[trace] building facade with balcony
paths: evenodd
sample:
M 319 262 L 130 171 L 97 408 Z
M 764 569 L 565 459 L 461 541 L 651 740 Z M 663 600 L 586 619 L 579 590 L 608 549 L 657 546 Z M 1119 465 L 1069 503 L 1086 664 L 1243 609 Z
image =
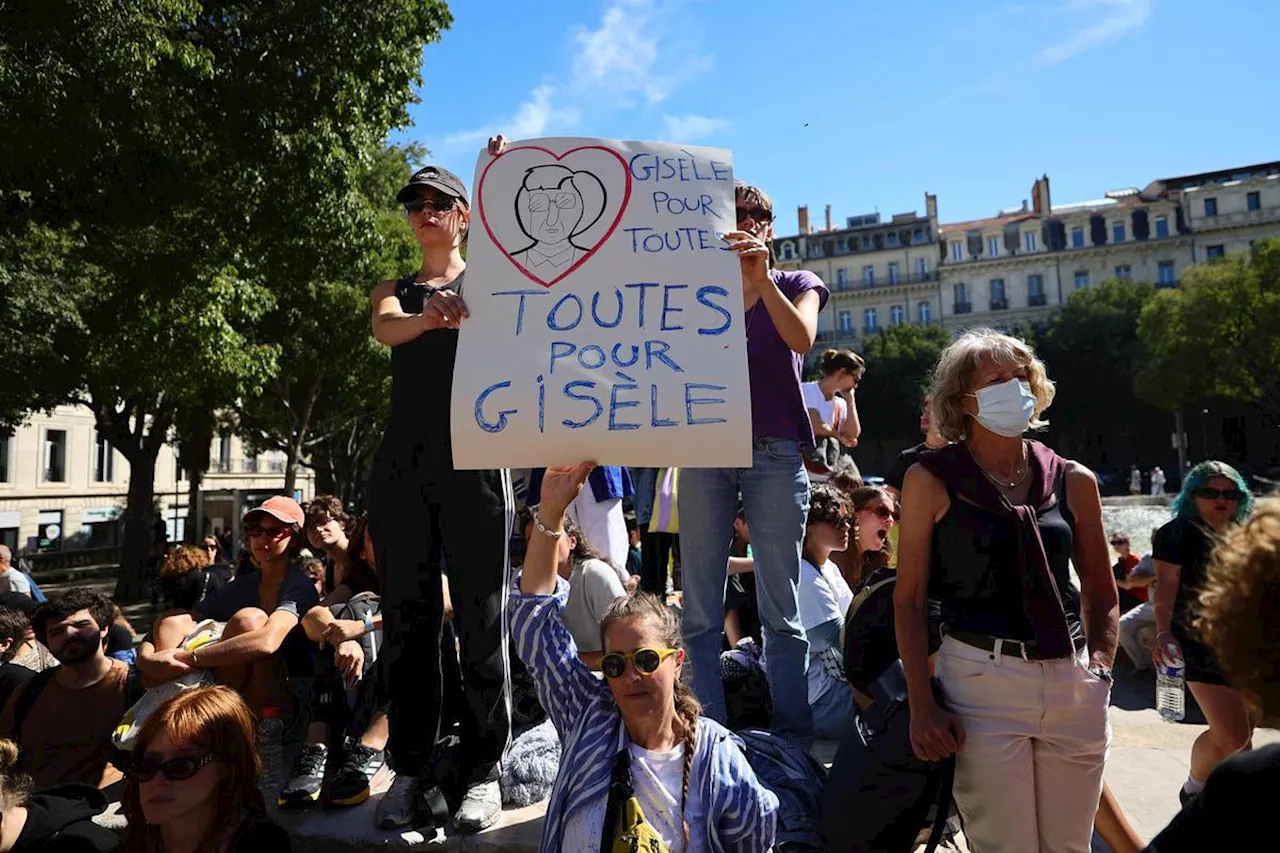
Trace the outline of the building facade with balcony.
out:
M 1110 191 L 1102 199 L 1053 206 L 1048 176 L 1034 182 L 1031 202 L 988 219 L 940 225 L 941 270 L 940 279 L 944 326 L 953 329 L 987 326 L 1008 329 L 1020 323 L 1038 324 L 1066 302 L 1072 291 L 1114 278 L 1144 281 L 1160 286 L 1174 286 L 1185 268 L 1193 262 L 1191 234 L 1176 193 L 1129 189 Z
M 1149 189 L 1157 188 L 1166 192 L 1180 192 L 1194 241 L 1194 255 L 1197 263 L 1221 257 L 1249 252 L 1253 241 L 1280 235 L 1280 161 L 1234 169 L 1155 181 Z
M 925 195 L 925 216 L 913 212 L 894 215 L 884 222 L 878 213 L 847 217 L 844 227 L 834 227 L 829 204 L 826 209 L 825 227 L 818 231 L 810 228 L 808 207 L 802 205 L 798 212 L 799 234 L 775 239 L 773 245 L 777 266 L 785 270 L 807 269 L 819 275 L 832 293 L 819 318 L 815 353 L 834 346 L 859 350 L 867 337 L 886 327 L 911 323 L 933 325 L 941 321 L 938 266 L 936 197 Z
M 50 414 L 37 414 L 7 437 L 0 436 L 0 542 L 17 552 L 117 546 L 130 473 L 128 463 L 98 432 L 93 414 L 86 407 L 62 406 Z M 202 482 L 200 506 L 188 507 L 189 482 L 185 471 L 180 471 L 173 445 L 162 446 L 156 465 L 155 484 L 156 501 L 171 541 L 183 538 L 189 523 L 200 532 L 229 527 L 238 532 L 242 511 L 281 491 L 284 475 L 284 454 L 273 452 L 258 454 L 233 435 L 223 434 L 213 439 L 210 468 Z M 294 496 L 304 501 L 314 495 L 314 475 L 307 469 L 299 468 Z

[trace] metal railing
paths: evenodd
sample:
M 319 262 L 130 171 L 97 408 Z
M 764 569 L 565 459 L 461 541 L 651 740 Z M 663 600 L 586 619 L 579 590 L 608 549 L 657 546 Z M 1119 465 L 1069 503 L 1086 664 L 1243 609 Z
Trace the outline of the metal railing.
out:
M 1001 297 L 997 298 L 991 298 L 989 302 L 989 309 L 993 311 L 998 310 L 1004 310 L 1008 308 L 1008 302 L 1007 297 Z
M 967 302 L 955 302 L 953 310 L 955 314 L 962 314 L 971 313 L 972 309 L 972 303 L 965 301 Z
M 1028 305 L 1032 307 L 1045 306 L 1047 303 L 1047 299 L 1045 293 L 1039 293 L 1037 294 L 1030 294 L 1028 297 Z

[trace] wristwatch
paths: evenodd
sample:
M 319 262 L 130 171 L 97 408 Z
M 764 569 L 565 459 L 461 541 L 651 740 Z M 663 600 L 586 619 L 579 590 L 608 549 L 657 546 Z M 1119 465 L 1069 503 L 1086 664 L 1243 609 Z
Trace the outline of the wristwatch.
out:
M 1105 681 L 1109 684 L 1113 684 L 1113 679 L 1112 670 L 1104 666 L 1098 665 L 1090 667 L 1089 671 L 1100 679 Z

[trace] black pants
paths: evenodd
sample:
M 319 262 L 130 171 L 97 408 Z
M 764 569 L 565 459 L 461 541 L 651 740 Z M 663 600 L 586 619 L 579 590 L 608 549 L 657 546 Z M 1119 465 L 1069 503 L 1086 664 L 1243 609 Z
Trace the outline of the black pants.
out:
M 465 710 L 460 727 L 462 757 L 470 774 L 489 775 L 501 757 L 510 736 L 509 667 L 503 630 L 509 579 L 508 545 L 513 521 L 508 474 L 504 471 L 454 471 L 448 443 L 421 439 L 399 440 L 389 434 L 377 453 L 370 496 L 370 526 L 382 588 L 385 643 L 380 661 L 389 703 L 389 763 L 402 775 L 424 775 L 440 733 L 444 695 L 441 647 L 443 604 L 440 566 L 442 558 L 449 568 L 455 630 L 459 639 Z
M 669 563 L 673 548 L 677 547 L 677 534 L 655 531 L 642 533 L 641 543 L 642 565 L 640 590 L 665 598 Z

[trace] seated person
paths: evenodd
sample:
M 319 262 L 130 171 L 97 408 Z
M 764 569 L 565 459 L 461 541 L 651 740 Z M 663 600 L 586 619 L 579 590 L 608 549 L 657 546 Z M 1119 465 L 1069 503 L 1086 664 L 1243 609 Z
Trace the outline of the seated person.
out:
M 1140 561 L 1138 556 L 1132 553 L 1129 537 L 1120 533 L 1116 533 L 1111 536 L 1110 543 L 1118 558 L 1112 569 L 1118 589 L 1120 610 L 1122 614 L 1138 606 L 1148 599 L 1148 588 L 1155 576 L 1134 578 L 1133 574 Z
M 1200 598 L 1201 612 L 1195 626 L 1232 683 L 1250 694 L 1261 717 L 1258 724 L 1271 727 L 1280 721 L 1280 682 L 1275 675 L 1280 664 L 1280 533 L 1280 497 L 1260 499 L 1251 518 L 1229 530 L 1224 541 L 1214 552 Z M 1150 844 L 1149 853 L 1176 853 L 1187 851 L 1268 849 L 1274 842 L 1274 831 L 1266 817 L 1275 806 L 1276 792 L 1280 787 L 1280 743 L 1240 752 L 1222 761 L 1209 775 L 1203 788 Z
M 349 530 L 355 520 L 347 514 L 342 503 L 335 495 L 318 495 L 306 505 L 305 512 L 306 519 L 305 526 L 308 544 L 317 556 L 323 555 L 323 562 L 326 568 L 328 584 L 336 584 L 334 577 L 338 565 L 346 560 L 349 547 L 360 548 L 360 543 L 349 538 Z
M 94 822 L 92 818 L 106 810 L 107 798 L 96 788 L 86 785 L 62 785 L 33 794 L 33 783 L 19 760 L 19 749 L 12 740 L 0 739 L 0 853 L 114 853 L 118 848 L 119 840 L 115 832 Z
M 33 775 L 36 789 L 67 783 L 81 783 L 104 788 L 120 780 L 122 771 L 113 764 L 112 733 L 127 709 L 141 694 L 140 685 L 126 664 L 105 655 L 105 639 L 112 620 L 113 604 L 103 593 L 77 587 L 54 596 L 37 610 L 33 622 L 36 637 L 45 643 L 60 665 L 39 674 L 14 692 L 0 714 L 0 736 L 10 738 L 19 745 L 23 765 Z
M 14 658 L 22 648 L 32 630 L 28 614 L 18 609 L 0 605 L 0 710 L 4 707 L 16 689 L 25 684 L 36 675 L 35 671 L 13 662 Z
M 259 768 L 255 749 L 256 723 L 240 695 L 225 687 L 215 686 L 182 691 L 164 702 L 145 720 L 137 737 L 123 798 L 123 811 L 127 819 L 121 847 L 127 852 L 172 853 L 179 851 L 217 851 L 221 853 L 289 853 L 292 844 L 288 833 L 266 815 L 263 800 L 255 784 Z
M 178 547 L 166 556 L 159 568 L 159 586 L 168 606 L 175 609 L 191 610 L 195 608 L 202 600 L 231 582 L 231 568 L 227 564 L 212 564 L 209 548 L 183 545 Z
M 340 618 L 352 598 L 363 593 L 377 593 L 379 589 L 366 517 L 354 520 L 341 541 L 351 543 L 335 564 L 335 587 L 327 597 L 306 613 L 301 623 L 309 640 L 325 645 L 313 691 L 307 739 L 296 758 L 288 781 L 280 792 L 278 804 L 283 807 L 304 807 L 322 799 L 329 806 L 354 806 L 369 798 L 373 779 L 384 764 L 389 731 L 386 712 L 376 682 L 375 658 L 360 641 L 368 634 L 375 634 L 370 650 L 381 644 L 382 616 L 376 600 L 362 606 L 365 619 Z M 341 767 L 326 789 L 323 783 L 334 730 L 351 735 L 339 742 L 345 750 Z M 354 687 L 355 703 L 363 705 L 364 714 L 349 714 L 349 694 Z
M 601 620 L 615 599 L 628 595 L 617 573 L 587 541 L 575 523 L 566 517 L 565 535 L 557 540 L 556 562 L 557 574 L 569 584 L 569 594 L 563 614 L 564 623 L 573 637 L 582 661 L 595 671 L 599 671 L 599 663 L 602 655 Z M 529 515 L 524 529 L 525 541 L 529 544 L 537 534 L 536 521 Z
M 150 684 L 164 683 L 193 669 L 214 669 L 218 682 L 238 690 L 258 717 L 267 706 L 281 709 L 287 720 L 306 708 L 290 689 L 289 676 L 310 676 L 314 650 L 300 628 L 301 616 L 320 601 L 311 579 L 292 563 L 303 544 L 303 512 L 293 499 L 276 495 L 244 515 L 245 533 L 251 547 L 256 568 L 200 602 L 192 611 L 173 611 L 163 614 L 139 649 L 138 665 Z M 209 618 L 225 624 L 219 641 L 190 652 L 180 646 L 198 621 Z
M 759 782 L 738 741 L 718 723 L 700 716 L 700 706 L 681 677 L 685 656 L 675 613 L 650 593 L 616 599 L 600 626 L 606 683 L 598 681 L 580 659 L 574 638 L 562 620 L 569 587 L 558 575 L 566 509 L 580 492 L 592 465 L 547 468 L 533 540 L 529 542 L 519 588 L 511 597 L 512 634 L 520 656 L 532 675 L 541 701 L 562 740 L 562 760 L 543 826 L 541 851 L 614 849 L 638 829 L 673 850 L 767 851 L 774 844 L 779 799 Z M 623 795 L 609 784 L 614 772 L 628 771 L 643 824 L 622 825 Z
M 300 566 L 303 574 L 307 576 L 315 588 L 318 598 L 322 599 L 328 595 L 328 571 L 323 560 L 314 556 L 308 558 L 304 556 Z
M 726 586 L 724 627 L 727 649 L 736 648 L 741 640 L 752 637 L 758 646 L 762 643 L 761 626 L 755 588 L 754 565 L 750 543 L 750 534 L 743 507 L 739 506 L 734 523 L 734 535 L 730 550 L 729 575 Z
M 1119 643 L 1136 670 L 1141 671 L 1151 667 L 1151 656 L 1150 645 L 1156 633 L 1155 623 L 1154 592 L 1155 570 L 1152 553 L 1148 552 L 1141 557 L 1129 572 L 1124 582 L 1129 591 L 1139 595 L 1142 602 L 1127 611 L 1122 610 L 1119 622 Z M 1117 581 L 1118 586 L 1123 582 Z

